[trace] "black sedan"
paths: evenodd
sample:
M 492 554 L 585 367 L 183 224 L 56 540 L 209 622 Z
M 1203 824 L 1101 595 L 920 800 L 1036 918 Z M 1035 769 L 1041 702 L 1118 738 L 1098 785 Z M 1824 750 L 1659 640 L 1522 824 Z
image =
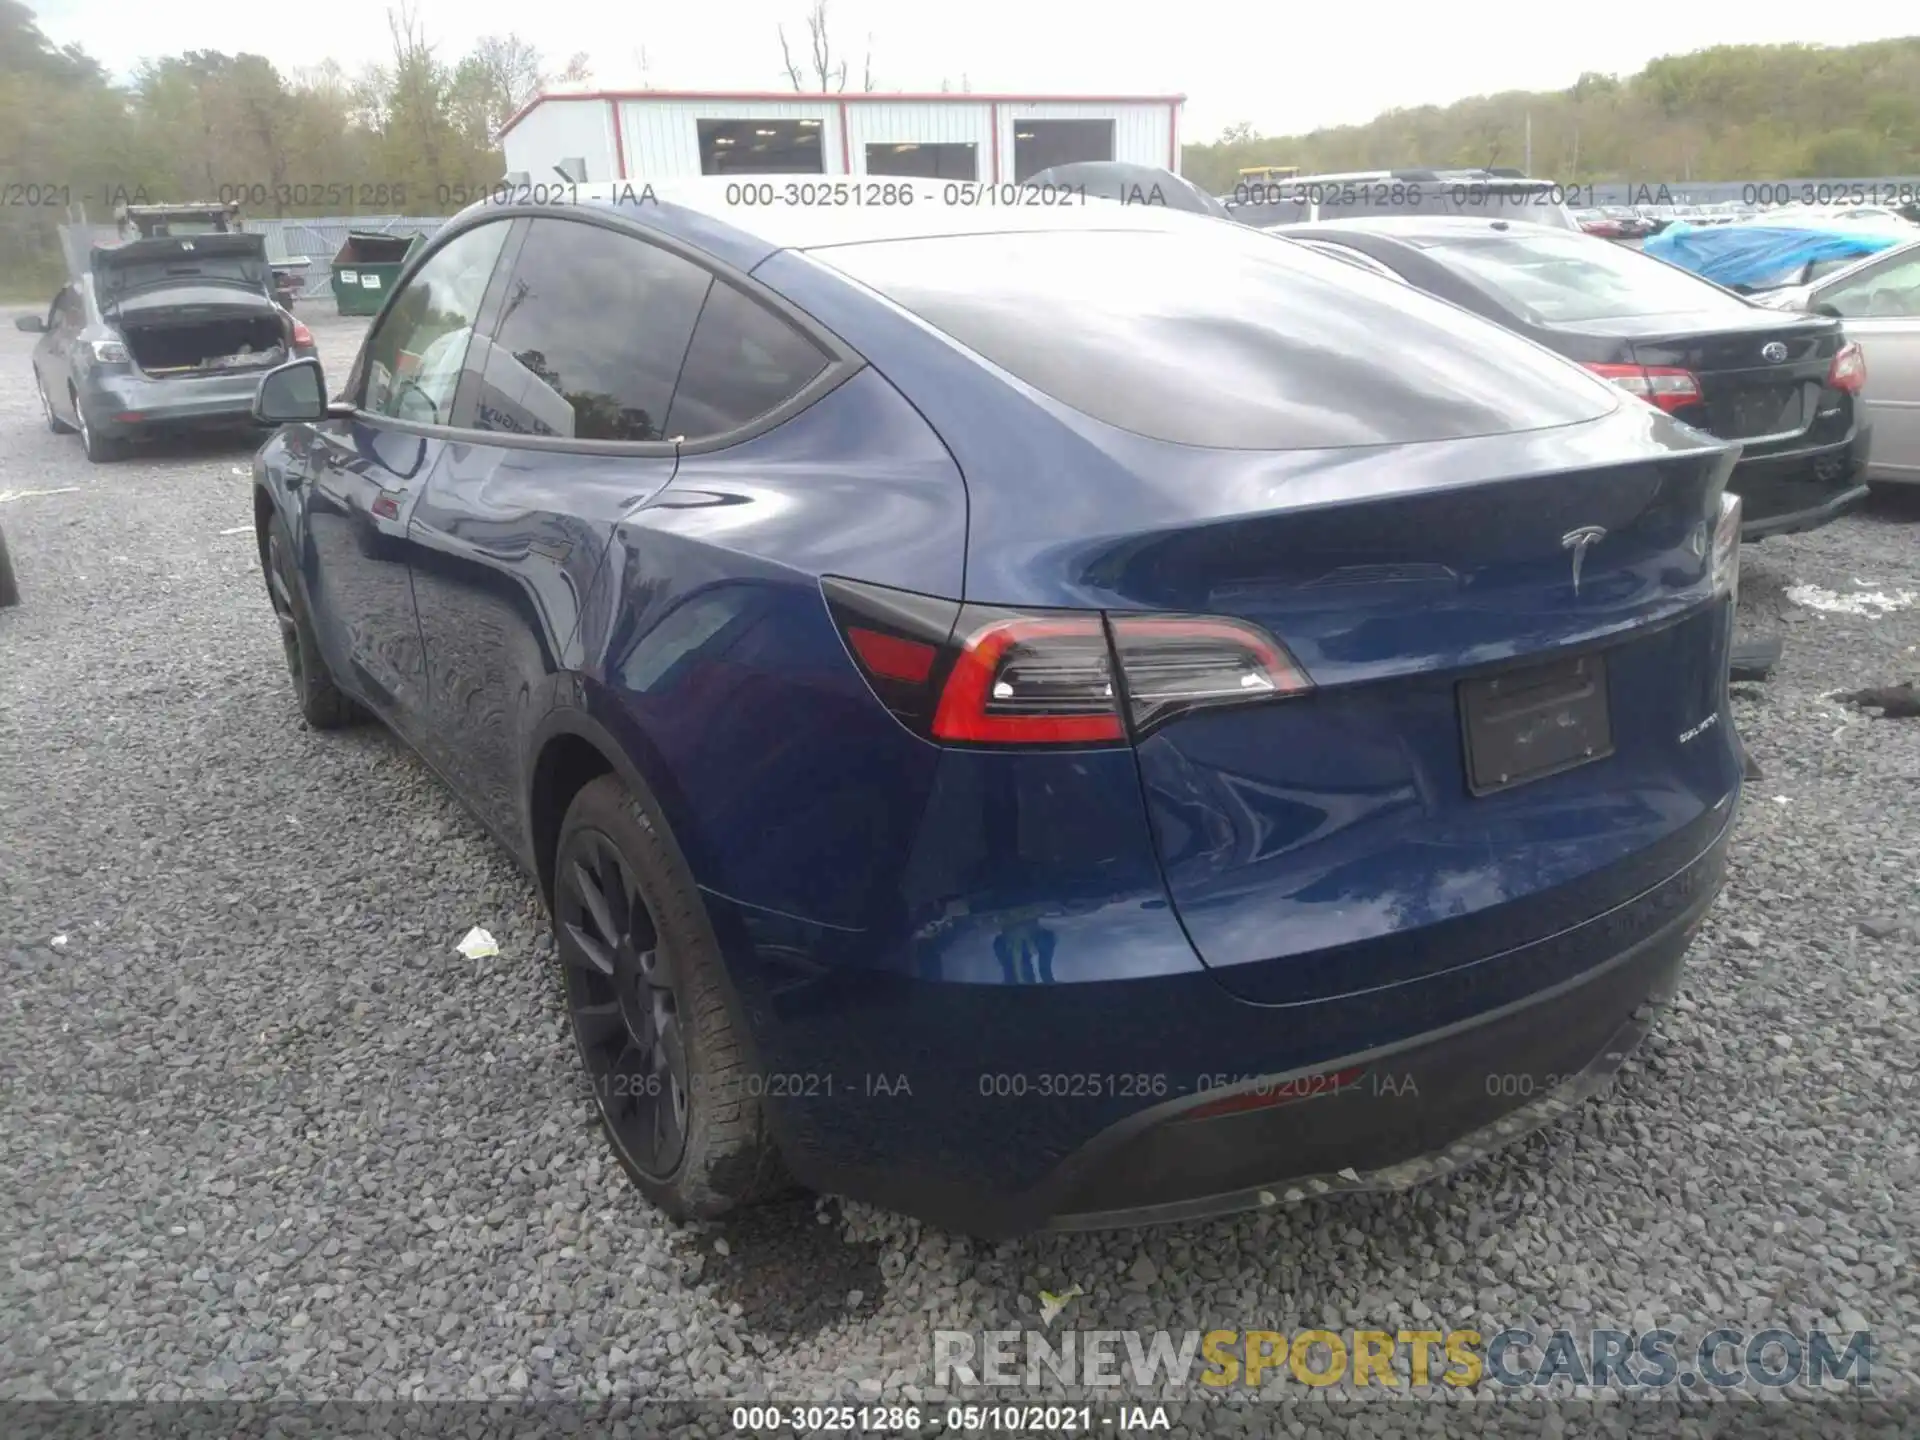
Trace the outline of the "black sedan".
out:
M 1856 405 L 1867 375 L 1863 355 L 1834 317 L 1783 315 L 1635 250 L 1576 233 L 1518 222 L 1451 217 L 1394 217 L 1272 228 L 1268 233 L 1349 259 L 1473 311 L 1571 358 L 1695 428 L 1744 446 L 1728 488 L 1743 498 L 1744 540 L 1817 528 L 1864 502 L 1871 428 Z

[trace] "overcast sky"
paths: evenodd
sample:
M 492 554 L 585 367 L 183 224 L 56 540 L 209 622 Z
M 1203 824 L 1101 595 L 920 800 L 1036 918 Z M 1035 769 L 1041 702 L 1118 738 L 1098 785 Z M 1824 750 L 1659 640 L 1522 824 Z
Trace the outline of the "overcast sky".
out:
M 875 89 L 937 90 L 944 76 L 958 90 L 963 74 L 976 91 L 1187 94 L 1184 139 L 1206 139 L 1241 119 L 1270 135 L 1365 121 L 1385 108 L 1449 101 L 1492 90 L 1563 88 L 1585 71 L 1629 74 L 1657 56 L 1724 43 L 1849 43 L 1920 31 L 1915 0 L 1859 0 L 1818 6 L 1802 0 L 1704 0 L 1647 7 L 1559 8 L 1538 0 L 1467 0 L 1375 8 L 1270 5 L 1259 0 L 972 0 L 956 7 L 919 0 L 830 0 L 830 19 L 851 60 L 850 88 L 859 88 L 860 58 L 871 42 Z M 559 66 L 576 50 L 590 53 L 597 82 L 620 88 L 786 89 L 775 28 L 782 20 L 803 45 L 806 0 L 655 0 L 637 7 L 590 0 L 416 0 L 416 13 L 449 58 L 483 34 L 518 32 Z M 145 57 L 197 48 L 259 52 L 289 71 L 331 56 L 351 70 L 381 57 L 388 43 L 385 0 L 43 0 L 36 8 L 43 31 L 60 43 L 77 42 L 116 72 Z

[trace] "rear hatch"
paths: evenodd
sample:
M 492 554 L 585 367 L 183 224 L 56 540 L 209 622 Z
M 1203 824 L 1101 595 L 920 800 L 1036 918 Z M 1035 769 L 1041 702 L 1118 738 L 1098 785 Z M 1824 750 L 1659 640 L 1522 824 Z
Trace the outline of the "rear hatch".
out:
M 160 379 L 225 376 L 268 369 L 286 360 L 292 325 L 269 294 L 270 272 L 262 236 L 227 233 L 153 238 L 93 251 L 93 267 L 102 315 L 120 333 L 134 362 L 146 374 Z
M 1143 738 L 1137 752 L 1154 834 L 1174 904 L 1199 954 L 1233 992 L 1259 1003 L 1303 1003 L 1378 988 L 1465 965 L 1552 934 L 1631 900 L 1677 872 L 1710 840 L 1732 777 L 1722 734 L 1700 735 L 1723 705 L 1725 607 L 1711 605 L 1703 522 L 1732 468 L 1733 451 L 1697 449 L 1594 465 L 1593 451 L 1636 449 L 1617 420 L 1534 436 L 1262 463 L 1226 456 L 1184 467 L 1197 484 L 1209 469 L 1224 493 L 1283 493 L 1285 503 L 1142 539 L 1128 557 L 1127 598 L 1146 608 L 1247 620 L 1280 640 L 1315 688 L 1302 697 L 1190 713 Z
M 263 236 L 247 234 L 212 234 L 137 240 L 115 247 L 96 247 L 91 254 L 96 293 L 103 314 L 111 321 L 138 316 L 148 317 L 165 308 L 192 308 L 201 312 L 257 310 L 261 304 L 269 306 L 270 269 Z
M 1399 984 L 1545 938 L 1639 896 L 1683 869 L 1724 825 L 1739 773 L 1723 717 L 1729 608 L 1713 574 L 1713 522 L 1738 450 L 1676 423 L 1530 341 L 1396 283 L 1230 226 L 1182 233 L 959 236 L 813 252 L 1011 374 L 1034 404 L 992 408 L 961 370 L 916 397 L 960 461 L 970 496 L 966 600 L 981 607 L 1104 610 L 1120 672 L 1075 704 L 1127 706 L 1151 828 L 1172 903 L 1199 955 L 1227 990 L 1254 1003 L 1297 1004 Z M 1088 664 L 1035 632 L 1034 649 L 980 692 L 1044 709 Z M 1237 623 L 1276 639 L 1289 657 L 1279 666 Z

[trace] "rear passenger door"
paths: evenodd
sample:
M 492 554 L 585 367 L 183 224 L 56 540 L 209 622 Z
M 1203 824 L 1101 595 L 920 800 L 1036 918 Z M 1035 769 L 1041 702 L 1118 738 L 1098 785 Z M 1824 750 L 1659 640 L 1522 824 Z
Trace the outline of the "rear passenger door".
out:
M 530 861 L 523 811 L 534 732 L 554 709 L 579 701 L 573 686 L 581 618 L 618 519 L 665 488 L 677 465 L 670 418 L 676 384 L 713 277 L 697 262 L 585 211 L 532 218 L 507 274 L 497 322 L 470 347 L 451 421 L 458 432 L 443 449 L 410 522 L 414 595 L 425 649 L 438 763 L 503 842 Z

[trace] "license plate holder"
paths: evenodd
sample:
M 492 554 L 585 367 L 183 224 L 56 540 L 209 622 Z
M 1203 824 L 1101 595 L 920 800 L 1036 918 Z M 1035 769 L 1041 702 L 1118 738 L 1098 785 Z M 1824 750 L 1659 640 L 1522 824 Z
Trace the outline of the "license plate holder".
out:
M 1605 656 L 1598 653 L 1511 670 L 1458 684 L 1458 699 L 1469 790 L 1476 796 L 1490 794 L 1599 760 L 1614 753 Z
M 1806 428 L 1806 402 L 1804 385 L 1754 390 L 1734 397 L 1730 438 L 1750 438 L 1798 433 Z

